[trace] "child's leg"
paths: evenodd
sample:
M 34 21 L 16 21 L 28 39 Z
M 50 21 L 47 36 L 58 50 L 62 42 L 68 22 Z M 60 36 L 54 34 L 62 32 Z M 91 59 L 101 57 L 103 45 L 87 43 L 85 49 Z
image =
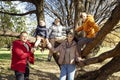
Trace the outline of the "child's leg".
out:
M 48 61 L 52 61 L 51 60 L 53 54 L 54 53 L 49 50 L 48 59 Z M 55 43 L 55 39 L 51 39 L 50 42 L 53 47 L 54 47 Z
M 36 36 L 36 41 L 34 45 L 35 48 L 39 45 L 42 39 L 42 37 L 38 36 Z

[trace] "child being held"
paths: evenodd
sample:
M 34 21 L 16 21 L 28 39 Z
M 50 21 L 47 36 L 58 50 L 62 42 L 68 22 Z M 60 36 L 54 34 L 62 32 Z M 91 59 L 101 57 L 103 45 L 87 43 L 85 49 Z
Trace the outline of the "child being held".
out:
M 34 48 L 37 48 L 40 43 L 41 45 L 41 41 L 42 41 L 46 40 L 47 46 L 49 44 L 48 35 L 48 30 L 47 30 L 45 22 L 42 20 L 41 21 L 40 19 L 39 24 L 36 29 L 33 36 L 37 37 L 36 38 L 35 45 L 34 43 Z

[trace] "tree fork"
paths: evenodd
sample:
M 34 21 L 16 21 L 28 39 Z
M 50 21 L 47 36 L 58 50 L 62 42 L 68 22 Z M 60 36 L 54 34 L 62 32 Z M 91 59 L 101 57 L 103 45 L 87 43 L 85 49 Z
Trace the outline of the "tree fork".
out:
M 99 44 L 100 41 L 104 39 L 104 38 L 114 27 L 119 21 L 120 19 L 120 14 L 119 16 L 120 12 L 120 3 L 118 3 L 118 4 L 114 9 L 112 12 L 111 16 L 104 25 L 98 33 L 96 37 L 93 41 L 93 42 L 90 43 L 86 45 L 86 46 L 82 52 L 82 56 L 87 56 L 94 47 L 98 44 Z

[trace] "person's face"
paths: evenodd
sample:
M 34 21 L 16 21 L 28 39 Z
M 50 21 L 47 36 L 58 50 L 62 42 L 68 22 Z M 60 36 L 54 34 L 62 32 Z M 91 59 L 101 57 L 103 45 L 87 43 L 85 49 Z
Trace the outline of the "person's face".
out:
M 55 21 L 56 26 L 57 25 L 60 25 L 60 21 Z
M 26 42 L 28 39 L 28 34 L 27 33 L 23 33 L 20 35 L 20 39 L 22 42 Z
M 45 26 L 45 23 L 42 19 L 39 23 L 40 26 Z
M 68 42 L 72 42 L 72 41 L 74 37 L 72 34 L 68 34 L 67 37 Z
M 87 14 L 83 13 L 79 16 L 81 17 L 83 22 L 87 19 Z

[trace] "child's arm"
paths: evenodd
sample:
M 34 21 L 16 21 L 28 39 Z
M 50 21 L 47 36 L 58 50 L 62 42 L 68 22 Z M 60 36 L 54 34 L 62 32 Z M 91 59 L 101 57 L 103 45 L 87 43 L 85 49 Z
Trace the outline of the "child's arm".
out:
M 48 30 L 48 36 L 50 36 L 53 30 L 53 26 L 51 26 Z
M 63 48 L 63 43 L 62 43 L 56 48 L 54 48 L 51 44 L 51 42 L 48 46 L 49 49 L 54 53 L 60 52 L 61 48 Z

